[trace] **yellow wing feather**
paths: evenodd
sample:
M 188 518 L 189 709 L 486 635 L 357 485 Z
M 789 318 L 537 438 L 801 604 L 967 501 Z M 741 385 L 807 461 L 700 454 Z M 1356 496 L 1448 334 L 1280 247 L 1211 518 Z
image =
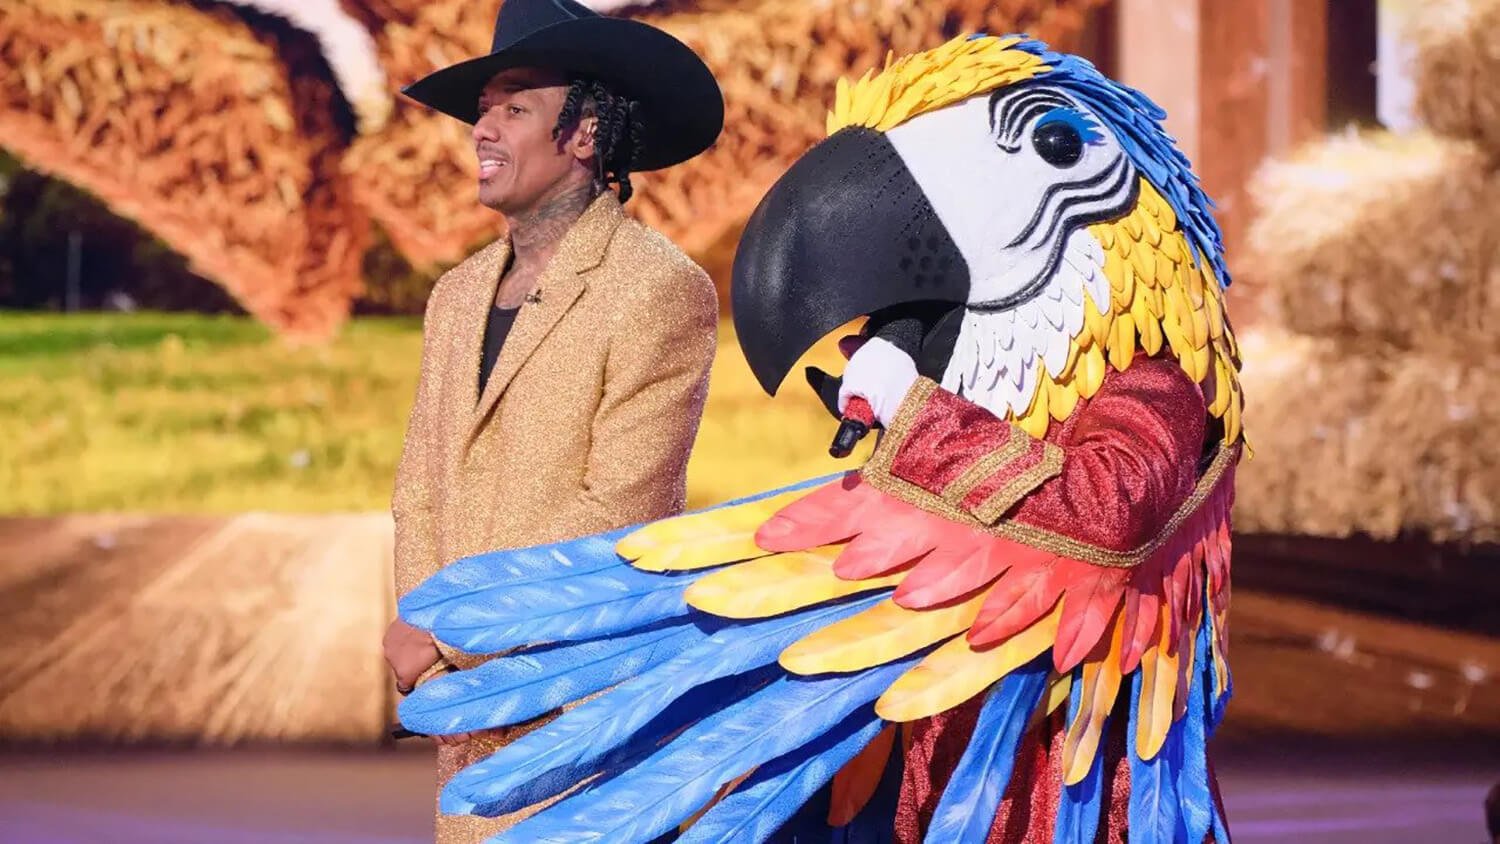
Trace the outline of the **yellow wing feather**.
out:
M 779 661 L 786 670 L 801 675 L 854 671 L 880 665 L 908 655 L 927 646 L 966 631 L 974 621 L 987 592 L 982 592 L 966 601 L 940 609 L 908 610 L 888 599 L 853 616 L 809 634 L 783 651 Z
M 980 651 L 974 650 L 963 636 L 947 642 L 897 679 L 877 701 L 876 710 L 881 717 L 894 721 L 909 721 L 930 716 L 958 705 L 1042 654 L 1054 645 L 1062 611 L 1060 603 L 1050 614 L 995 647 Z
M 1081 705 L 1064 738 L 1063 757 L 1064 783 L 1070 785 L 1080 782 L 1087 774 L 1097 753 L 1105 721 L 1113 707 L 1118 694 L 1122 679 L 1120 666 L 1124 627 L 1123 613 L 1116 613 L 1112 635 L 1100 645 L 1084 664 L 1082 670 Z
M 748 503 L 680 516 L 647 525 L 622 538 L 616 545 L 616 552 L 641 570 L 658 572 L 700 569 L 735 561 L 762 557 L 769 553 L 755 544 L 754 535 L 759 526 L 782 508 L 810 493 L 812 489 L 800 489 Z
M 1176 653 L 1169 653 L 1169 644 L 1166 640 L 1171 626 L 1169 602 L 1163 601 L 1160 639 L 1143 654 L 1140 668 L 1142 674 L 1138 704 L 1136 743 L 1138 755 L 1143 759 L 1153 759 L 1161 750 L 1172 722 L 1173 700 L 1176 690 L 1178 669 Z
M 812 551 L 778 554 L 753 560 L 712 573 L 692 584 L 685 590 L 685 599 L 690 606 L 721 617 L 744 619 L 769 617 L 868 591 L 898 586 L 905 572 L 863 580 L 844 580 L 833 573 L 832 562 L 843 546 L 827 546 Z

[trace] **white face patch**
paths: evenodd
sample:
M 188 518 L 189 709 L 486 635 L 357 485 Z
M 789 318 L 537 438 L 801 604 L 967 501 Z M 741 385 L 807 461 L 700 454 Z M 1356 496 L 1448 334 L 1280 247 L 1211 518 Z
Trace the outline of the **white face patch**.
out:
M 973 98 L 919 117 L 886 133 L 967 263 L 970 276 L 969 306 L 986 311 L 1006 310 L 1039 294 L 1059 268 L 1069 235 L 1089 223 L 1121 216 L 1132 206 L 1138 175 L 1116 139 L 1061 91 L 1046 85 L 1027 85 Z M 1065 122 L 1085 137 L 1078 157 L 1062 166 L 1047 160 L 1039 149 L 1039 126 Z M 1066 136 L 1068 129 L 1052 128 Z

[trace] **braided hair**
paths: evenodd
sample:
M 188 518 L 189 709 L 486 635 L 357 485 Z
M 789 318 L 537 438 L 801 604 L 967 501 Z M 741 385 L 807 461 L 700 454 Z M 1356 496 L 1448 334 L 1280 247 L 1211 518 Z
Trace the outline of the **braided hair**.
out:
M 591 79 L 575 78 L 571 82 L 553 134 L 554 140 L 578 124 L 582 117 L 592 115 L 597 121 L 594 140 L 597 169 L 596 177 L 602 185 L 617 184 L 619 198 L 622 203 L 629 200 L 634 191 L 630 181 L 630 167 L 640 154 L 642 146 L 642 133 L 639 102 L 613 92 L 604 84 Z

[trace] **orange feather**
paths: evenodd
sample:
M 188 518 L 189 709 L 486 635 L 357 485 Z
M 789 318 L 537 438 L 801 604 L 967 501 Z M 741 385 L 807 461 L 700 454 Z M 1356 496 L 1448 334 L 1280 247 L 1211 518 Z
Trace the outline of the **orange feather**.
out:
M 897 727 L 891 724 L 883 730 L 836 774 L 832 781 L 828 824 L 833 827 L 847 826 L 868 803 L 884 774 L 894 743 Z

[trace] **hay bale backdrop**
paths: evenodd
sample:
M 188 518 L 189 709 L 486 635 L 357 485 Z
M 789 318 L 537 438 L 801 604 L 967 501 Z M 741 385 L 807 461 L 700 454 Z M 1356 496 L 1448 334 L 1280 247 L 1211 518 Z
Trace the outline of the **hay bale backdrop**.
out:
M 1356 345 L 1256 328 L 1240 337 L 1245 365 L 1241 380 L 1249 400 L 1246 415 L 1254 453 L 1238 472 L 1235 528 L 1242 532 L 1341 537 L 1362 533 L 1384 540 L 1411 533 L 1440 541 L 1491 542 L 1500 540 L 1500 452 L 1492 447 L 1493 433 L 1500 425 L 1500 380 L 1475 356 L 1405 352 L 1375 345 Z
M 1087 12 L 1103 0 L 930 0 L 920 3 L 809 3 L 801 0 L 679 0 L 619 10 L 675 34 L 702 55 L 720 82 L 726 99 L 726 131 L 707 154 L 665 172 L 634 177 L 639 193 L 629 206 L 633 214 L 663 231 L 693 255 L 700 255 L 741 225 L 774 179 L 824 134 L 825 115 L 838 78 L 879 65 L 888 49 L 900 53 L 929 47 L 963 30 L 1028 31 L 1066 49 L 1084 26 Z M 474 203 L 472 143 L 464 126 L 401 99 L 390 130 L 355 142 L 347 166 L 360 172 L 359 197 L 409 260 L 420 265 L 457 260 L 480 239 L 496 235 L 498 219 Z M 375 25 L 377 50 L 393 85 L 405 84 L 437 67 L 488 49 L 494 7 L 468 0 L 434 0 L 424 3 L 373 1 L 356 4 L 354 15 Z
M 367 213 L 357 205 L 339 166 L 338 98 L 314 38 L 268 17 L 255 30 L 229 11 L 139 0 L 4 0 L 0 35 L 0 142 L 31 166 L 86 188 L 123 216 L 134 219 L 190 259 L 196 271 L 216 280 L 256 316 L 289 335 L 325 335 L 345 317 L 350 299 L 360 290 L 359 264 L 368 239 Z
M 475 203 L 473 154 L 466 127 L 395 97 L 396 88 L 437 67 L 487 50 L 497 4 L 459 0 L 236 0 L 232 3 L 135 0 L 1 0 L 0 141 L 30 165 L 82 186 L 192 260 L 196 270 L 227 288 L 252 313 L 290 335 L 327 336 L 340 324 L 360 290 L 360 265 L 374 218 L 404 259 L 423 269 L 458 260 L 479 242 L 500 235 L 500 218 Z M 1100 0 L 933 0 L 921 3 L 807 3 L 802 0 L 674 0 L 619 10 L 672 31 L 704 55 L 725 89 L 728 127 L 716 148 L 685 166 L 641 177 L 632 211 L 700 257 L 721 252 L 773 179 L 822 134 L 823 118 L 837 78 L 881 63 L 888 48 L 903 52 L 933 45 L 961 30 L 1027 30 L 1066 49 Z M 351 139 L 339 126 L 345 98 L 362 133 Z M 373 43 L 373 58 L 359 55 L 359 43 Z
M 1260 211 L 1249 232 L 1249 254 L 1244 259 L 1266 286 L 1263 304 L 1270 322 L 1311 336 L 1344 338 L 1366 347 L 1382 343 L 1401 348 L 1445 349 L 1500 346 L 1500 264 L 1500 184 L 1475 144 L 1425 134 L 1395 135 L 1381 132 L 1336 137 L 1263 169 L 1251 187 Z
M 1425 123 L 1440 134 L 1477 141 L 1493 161 L 1500 161 L 1500 36 L 1500 0 L 1423 0 L 1420 13 L 1414 15 L 1411 36 L 1415 45 L 1417 109 Z

